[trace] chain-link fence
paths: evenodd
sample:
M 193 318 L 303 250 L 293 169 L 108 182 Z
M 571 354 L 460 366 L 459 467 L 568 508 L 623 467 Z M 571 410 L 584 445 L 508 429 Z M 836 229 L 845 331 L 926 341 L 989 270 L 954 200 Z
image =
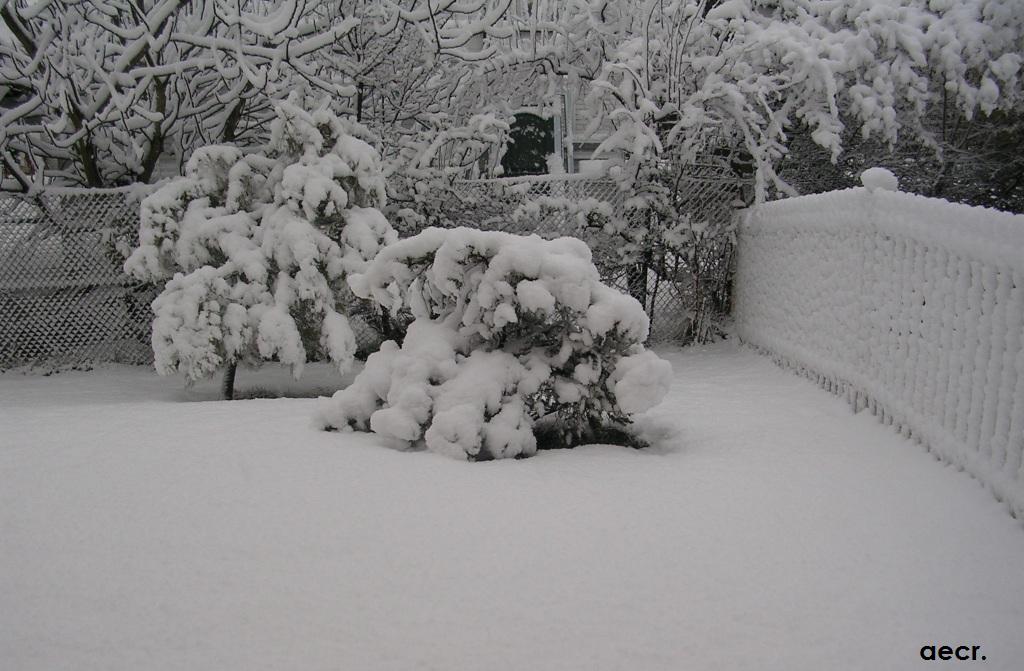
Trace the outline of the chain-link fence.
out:
M 137 283 L 122 272 L 123 251 L 137 244 L 140 191 L 133 189 L 49 190 L 36 195 L 0 194 L 0 370 L 25 364 L 78 365 L 94 362 L 151 363 L 150 327 L 153 316 L 149 306 L 158 289 Z M 617 243 L 586 223 L 572 204 L 604 204 L 619 216 L 640 217 L 644 214 L 630 209 L 616 182 L 569 175 L 455 182 L 450 215 L 458 223 L 479 228 L 556 237 L 566 235 L 581 237 L 595 248 L 595 259 L 606 281 L 642 300 L 652 320 L 651 342 L 682 342 L 692 339 L 702 311 L 721 307 L 704 305 L 710 296 L 729 293 L 727 285 L 708 292 L 709 263 L 729 263 L 732 250 L 708 246 L 724 244 L 719 236 L 685 246 L 688 251 L 641 255 L 643 262 L 622 266 L 607 249 Z M 710 221 L 722 227 L 732 221 L 734 202 L 741 193 L 743 182 L 706 175 L 689 176 L 675 209 L 696 230 L 706 230 Z M 529 216 L 515 216 L 516 209 L 538 200 L 563 206 L 541 208 Z M 359 330 L 359 341 L 364 344 L 380 340 L 365 327 Z
M 733 219 L 736 206 L 744 200 L 749 183 L 711 167 L 695 166 L 679 176 L 673 189 L 672 222 L 651 222 L 652 213 L 629 202 L 615 181 L 578 175 L 542 176 L 456 182 L 453 187 L 456 198 L 445 213 L 455 222 L 466 226 L 524 234 L 536 233 L 544 237 L 575 236 L 587 242 L 594 251 L 595 260 L 606 282 L 642 301 L 651 321 L 650 342 L 685 343 L 710 337 L 706 330 L 717 328 L 720 318 L 728 313 L 734 244 Z M 609 235 L 585 215 L 587 202 L 607 204 L 614 216 L 628 221 L 628 227 L 656 229 L 648 238 L 650 247 L 637 253 L 635 262 L 624 263 L 616 247 L 624 242 L 624 236 Z M 532 209 L 529 216 L 513 216 L 531 202 L 548 203 L 546 207 Z M 678 223 L 683 224 L 670 234 L 666 231 Z
M 138 235 L 138 200 L 131 189 L 91 190 L 50 190 L 31 196 L 0 194 L 0 369 L 27 364 L 76 365 L 99 361 L 142 363 L 153 360 L 149 341 L 150 303 L 156 294 L 154 288 L 131 281 L 122 272 L 123 257 L 117 250 L 117 244 L 134 245 Z
M 590 178 L 580 175 L 556 175 L 457 181 L 452 186 L 458 201 L 451 204 L 446 214 L 461 225 L 489 230 L 502 230 L 514 233 L 536 233 L 545 237 L 576 235 L 579 231 L 576 219 L 567 208 L 545 208 L 539 217 L 524 218 L 513 216 L 515 210 L 525 203 L 544 198 L 572 203 L 581 203 L 591 199 L 608 204 L 618 211 L 622 211 L 625 199 L 617 184 L 611 180 Z

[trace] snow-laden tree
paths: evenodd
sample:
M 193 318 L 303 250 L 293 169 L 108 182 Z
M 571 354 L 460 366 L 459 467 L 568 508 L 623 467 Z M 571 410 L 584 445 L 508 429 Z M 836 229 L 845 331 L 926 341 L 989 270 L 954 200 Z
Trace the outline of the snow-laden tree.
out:
M 507 0 L 440 0 L 428 3 L 411 0 L 252 0 L 199 2 L 184 0 L 0 0 L 0 18 L 7 32 L 0 35 L 0 95 L 7 103 L 0 117 L 0 152 L 6 169 L 27 188 L 47 177 L 65 182 L 99 187 L 154 179 L 166 159 L 185 160 L 195 148 L 221 142 L 260 145 L 275 104 L 296 89 L 331 96 L 336 111 L 379 129 L 423 127 L 426 116 L 447 112 L 452 99 L 473 82 L 471 65 L 495 54 L 497 40 L 507 36 Z
M 125 271 L 140 280 L 167 284 L 154 303 L 153 344 L 156 368 L 162 374 L 183 373 L 189 381 L 205 377 L 224 367 L 231 371 L 236 363 L 274 360 L 291 365 L 297 377 L 307 359 L 327 357 L 344 369 L 351 364 L 357 344 L 344 310 L 347 274 L 361 271 L 383 246 L 398 238 L 380 211 L 386 197 L 379 157 L 372 147 L 352 134 L 353 127 L 323 107 L 308 113 L 293 99 L 277 105 L 268 145 L 261 151 L 247 154 L 232 146 L 211 146 L 194 151 L 183 177 L 173 180 L 142 200 L 140 244 L 125 263 Z
M 44 2 L 4 1 L 0 15 L 13 39 L 0 46 L 0 79 L 27 94 L 0 118 L 0 147 L 8 164 L 13 154 L 31 159 L 37 176 L 45 171 L 51 178 L 97 187 L 152 179 L 160 160 L 168 155 L 183 157 L 194 148 L 212 143 L 259 139 L 261 125 L 272 115 L 271 104 L 301 84 L 337 96 L 350 91 L 311 56 L 348 33 L 356 24 L 325 0 L 279 1 L 245 0 L 227 3 L 174 0 L 48 0 Z
M 665 159 L 675 164 L 705 161 L 740 150 L 754 163 L 757 197 L 764 198 L 770 189 L 789 190 L 776 176 L 775 165 L 785 153 L 789 129 L 802 125 L 834 161 L 841 154 L 843 130 L 852 124 L 860 135 L 893 144 L 902 133 L 930 139 L 933 131 L 922 123 L 929 108 L 944 101 L 954 103 L 969 120 L 975 115 L 1014 110 L 1023 100 L 1020 71 L 1024 58 L 1024 18 L 1017 0 L 861 0 L 854 2 L 809 2 L 805 0 L 625 0 L 593 3 L 583 0 L 589 8 L 617 6 L 618 11 L 588 13 L 594 31 L 605 36 L 603 61 L 589 103 L 615 128 L 600 149 L 622 159 L 618 174 L 624 181 L 644 183 L 652 162 Z
M 419 230 L 428 225 L 451 225 L 451 208 L 462 208 L 453 183 L 456 179 L 492 174 L 499 163 L 509 129 L 508 120 L 515 97 L 509 82 L 484 76 L 487 64 L 503 50 L 513 21 L 508 0 L 475 1 L 471 2 L 399 3 L 363 2 L 354 7 L 361 24 L 323 56 L 334 67 L 341 67 L 354 84 L 354 95 L 334 99 L 335 109 L 352 117 L 372 130 L 381 153 L 387 177 L 389 200 L 387 215 L 395 224 L 408 230 Z
M 363 271 L 348 278 L 355 294 L 369 298 L 395 314 L 410 311 L 413 320 L 401 346 L 389 340 L 372 356 L 351 386 L 338 392 L 322 409 L 320 420 L 327 428 L 370 430 L 404 444 L 423 442 L 428 449 L 462 458 L 480 460 L 533 454 L 537 447 L 536 428 L 550 431 L 563 446 L 606 437 L 628 424 L 631 416 L 660 403 L 672 378 L 670 365 L 642 347 L 648 333 L 648 318 L 638 301 L 601 283 L 586 243 L 570 237 L 553 240 L 463 228 L 445 229 L 431 228 L 387 247 Z

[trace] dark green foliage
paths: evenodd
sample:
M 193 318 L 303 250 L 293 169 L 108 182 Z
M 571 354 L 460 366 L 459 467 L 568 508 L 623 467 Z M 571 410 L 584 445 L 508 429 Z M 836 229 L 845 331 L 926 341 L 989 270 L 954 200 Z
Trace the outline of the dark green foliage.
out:
M 501 162 L 505 176 L 513 176 L 546 174 L 548 170 L 547 158 L 554 152 L 554 136 L 553 121 L 528 113 L 515 114 L 515 122 L 511 128 L 507 150 Z

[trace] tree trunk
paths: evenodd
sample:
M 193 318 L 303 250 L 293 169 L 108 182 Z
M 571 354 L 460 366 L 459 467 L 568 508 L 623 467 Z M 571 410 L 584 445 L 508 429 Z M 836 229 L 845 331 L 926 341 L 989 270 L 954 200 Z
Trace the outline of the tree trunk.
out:
M 647 292 L 648 264 L 646 260 L 642 262 L 631 266 L 627 269 L 627 288 L 630 295 L 639 301 L 646 311 L 647 307 Z
M 81 163 L 87 186 L 95 188 L 99 188 L 104 186 L 103 179 L 99 170 L 94 146 L 90 137 L 88 135 L 74 143 L 74 147 Z
M 949 180 L 950 162 L 944 157 L 942 161 L 942 165 L 937 178 L 933 181 L 930 196 L 934 198 L 941 198 L 945 195 Z
M 231 363 L 225 370 L 222 382 L 222 396 L 224 400 L 234 400 L 234 388 L 237 364 Z
M 155 125 L 152 137 L 142 162 L 142 170 L 139 178 L 139 182 L 149 183 L 151 179 L 164 149 L 164 134 L 161 121 Z M 156 104 L 156 111 L 163 116 L 166 112 L 166 95 L 167 79 L 160 80 L 155 84 Z
M 239 95 L 239 99 L 231 110 L 225 122 L 222 132 L 222 141 L 227 142 L 234 142 L 237 138 L 238 126 L 242 118 L 246 100 L 245 96 L 251 87 L 251 85 L 247 83 L 243 88 Z

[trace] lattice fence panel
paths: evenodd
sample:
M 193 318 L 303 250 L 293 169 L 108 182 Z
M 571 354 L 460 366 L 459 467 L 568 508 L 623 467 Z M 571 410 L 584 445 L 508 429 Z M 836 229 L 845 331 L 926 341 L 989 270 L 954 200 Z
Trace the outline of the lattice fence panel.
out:
M 702 335 L 695 332 L 707 323 L 706 315 L 728 312 L 727 299 L 731 269 L 721 268 L 721 264 L 730 265 L 734 248 L 731 235 L 704 236 L 695 233 L 696 244 L 693 254 L 661 253 L 657 261 L 646 266 L 646 288 L 637 276 L 637 269 L 617 266 L 610 256 L 600 251 L 616 243 L 581 223 L 577 217 L 565 210 L 542 209 L 540 216 L 515 218 L 510 215 L 525 202 L 545 197 L 578 203 L 591 199 L 610 204 L 617 215 L 637 221 L 646 213 L 627 209 L 626 199 L 614 181 L 582 178 L 578 176 L 540 176 L 490 180 L 468 180 L 455 183 L 454 190 L 458 198 L 448 213 L 452 220 L 465 226 L 523 234 L 536 233 L 544 237 L 575 236 L 585 240 L 595 252 L 595 260 L 606 282 L 633 295 L 643 302 L 651 320 L 650 342 L 688 342 Z M 737 203 L 743 199 L 748 182 L 695 166 L 693 172 L 683 177 L 675 207 L 678 216 L 689 222 L 695 231 L 730 229 Z
M 26 364 L 79 365 L 101 361 L 144 363 L 151 361 L 149 304 L 155 296 L 155 288 L 129 280 L 122 272 L 123 257 L 115 250 L 118 241 L 134 246 L 138 233 L 138 202 L 129 190 L 51 190 L 32 197 L 0 193 L 0 369 Z

